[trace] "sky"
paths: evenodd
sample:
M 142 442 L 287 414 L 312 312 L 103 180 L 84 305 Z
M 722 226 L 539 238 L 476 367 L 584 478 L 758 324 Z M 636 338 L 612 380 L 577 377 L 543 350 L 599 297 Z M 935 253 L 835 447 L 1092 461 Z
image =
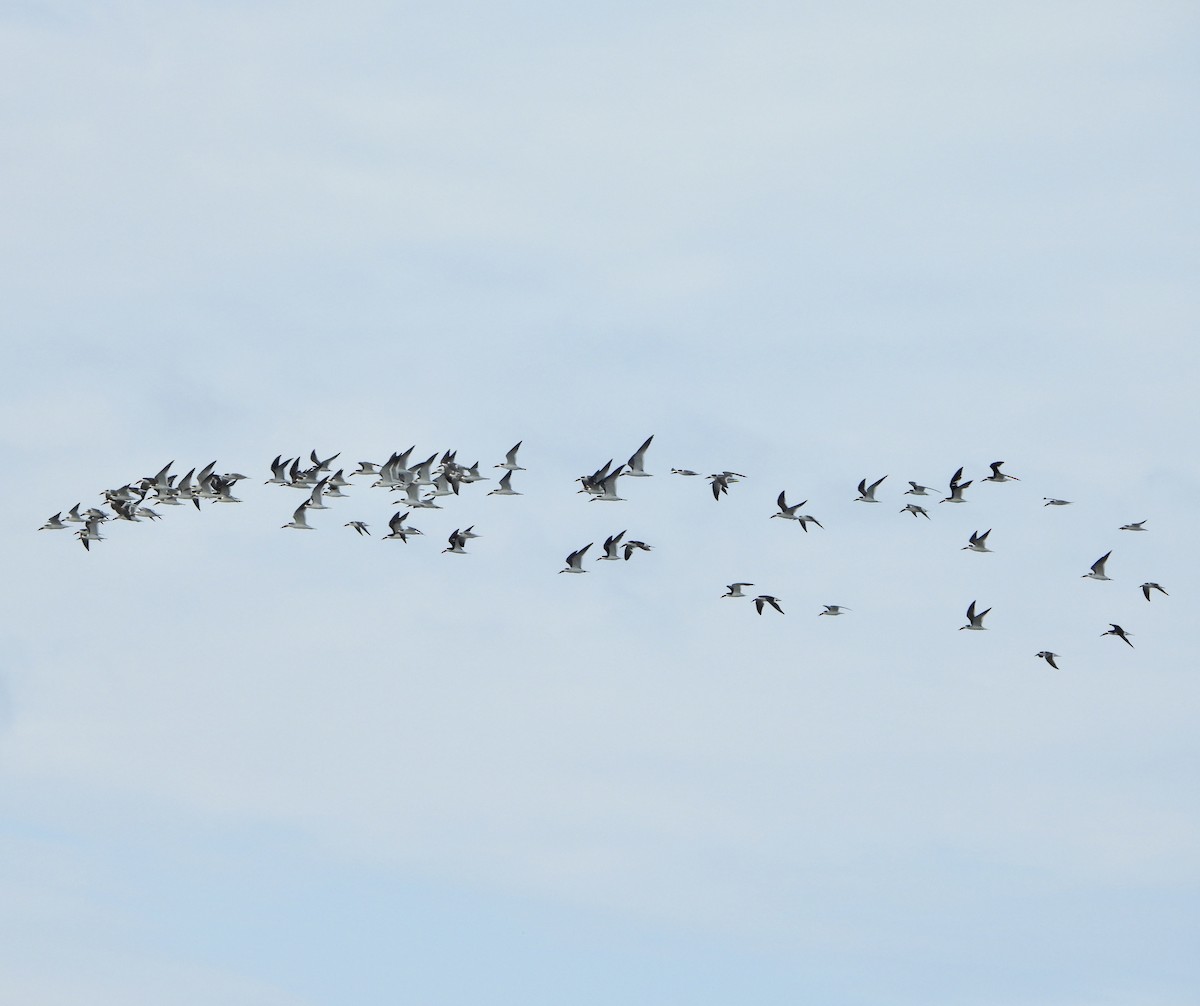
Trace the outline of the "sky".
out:
M 328 1006 L 353 1001 L 516 1004 L 823 1003 L 851 1006 L 1191 1006 L 1200 977 L 1192 935 L 1200 922 L 1199 694 L 1189 612 L 1200 587 L 1195 536 L 1198 212 L 1197 9 L 1188 3 L 609 3 L 85 3 L 27 1 L 0 12 L 3 345 L 0 444 L 12 483 L 0 502 L 6 570 L 0 626 L 0 977 L 13 1000 L 48 1006 Z M 275 455 L 381 461 L 413 444 L 416 458 L 453 449 L 493 478 L 409 519 L 422 537 L 382 543 L 394 497 L 361 481 L 311 520 L 316 534 L 281 528 L 304 495 L 266 482 Z M 112 524 L 87 552 L 66 532 L 37 530 L 50 514 L 173 464 L 177 474 L 211 462 L 242 475 L 239 506 L 163 507 L 162 521 Z M 653 437 L 645 479 L 620 479 L 621 503 L 589 502 L 574 480 Z M 603 537 L 624 530 L 654 547 L 625 563 L 593 562 Z M 520 440 L 519 496 L 488 498 L 506 451 Z M 734 580 L 781 598 L 784 615 L 720 596 Z M 673 467 L 745 475 L 720 499 Z M 902 513 L 908 479 L 934 487 L 929 521 Z M 824 526 L 771 519 L 781 489 Z M 959 465 L 974 482 L 962 506 L 936 504 Z M 566 554 L 591 541 L 587 576 L 559 576 Z M 478 530 L 465 556 L 439 554 L 452 529 Z M 985 632 L 958 632 L 971 601 L 990 608 Z M 877 506 L 855 502 L 857 483 L 884 476 Z M 970 533 L 990 529 L 991 555 L 962 551 Z M 1107 583 L 1082 576 L 1110 548 Z M 1019 481 L 984 483 L 995 459 Z M 1100 634 L 1116 621 L 1135 646 Z

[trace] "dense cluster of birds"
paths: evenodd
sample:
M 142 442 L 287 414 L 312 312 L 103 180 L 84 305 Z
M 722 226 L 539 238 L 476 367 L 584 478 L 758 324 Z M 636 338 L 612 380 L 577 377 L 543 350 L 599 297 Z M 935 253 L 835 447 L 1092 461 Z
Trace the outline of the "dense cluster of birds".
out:
M 330 509 L 325 500 L 344 498 L 352 479 L 371 479 L 369 486 L 402 496 L 381 540 L 406 542 L 424 532 L 408 522 L 414 510 L 441 509 L 440 499 L 458 496 L 464 487 L 492 480 L 481 472 L 479 460 L 468 466 L 457 462 L 457 451 L 450 450 L 413 461 L 414 447 L 393 454 L 384 462 L 359 461 L 356 470 L 332 469 L 340 454 L 322 458 L 313 449 L 306 460 L 276 455 L 265 483 L 307 493 L 282 529 L 315 530 L 309 513 Z M 217 473 L 215 461 L 179 476 L 171 474 L 173 460 L 154 474 L 99 493 L 105 505 L 82 509 L 82 502 L 51 516 L 38 530 L 67 530 L 76 525 L 75 536 L 85 549 L 106 538 L 100 532 L 105 523 L 155 521 L 163 516 L 154 506 L 182 506 L 190 503 L 198 510 L 204 502 L 230 504 L 243 502 L 234 495 L 237 483 L 249 477 L 239 473 Z M 647 478 L 646 455 L 653 441 L 652 435 L 622 464 L 613 467 L 613 459 L 576 480 L 591 502 L 622 502 L 619 483 L 622 478 Z M 603 540 L 601 561 L 629 561 L 637 552 L 650 552 L 654 547 L 621 531 Z M 513 487 L 513 474 L 527 470 L 518 462 L 519 440 L 493 468 L 503 471 L 487 495 L 518 496 L 523 493 Z M 771 517 L 796 522 L 804 532 L 825 526 L 813 515 L 804 512 L 809 500 L 788 504 L 786 490 L 781 490 Z M 768 608 L 783 615 L 782 598 L 765 592 L 752 597 L 743 590 L 756 584 L 739 580 L 729 584 L 721 599 L 751 598 L 759 616 Z M 747 476 L 724 469 L 707 476 L 713 500 L 718 501 Z M 964 467 L 959 467 L 949 480 L 947 494 L 936 503 L 963 504 L 974 480 L 964 480 Z M 470 540 L 480 537 L 473 525 L 452 530 L 442 553 L 465 555 Z M 585 558 L 595 541 L 569 552 L 560 573 L 586 574 Z M 856 503 L 879 504 L 878 492 L 888 475 L 869 482 L 865 477 L 857 485 Z M 992 608 L 978 610 L 978 600 L 970 601 L 962 630 L 986 631 L 984 620 Z M 990 529 L 973 531 L 962 549 L 987 554 Z M 1082 577 L 1105 582 L 1110 550 L 1096 560 Z M 982 481 L 1001 483 L 1021 480 L 1002 470 L 1006 462 L 996 461 Z M 904 496 L 931 498 L 938 490 L 911 480 Z M 926 506 L 908 501 L 898 513 L 932 519 Z M 1129 632 L 1114 622 L 1101 636 L 1114 636 L 1133 648 Z M 352 520 L 342 525 L 361 536 L 371 536 L 370 526 L 364 520 Z M 1146 581 L 1139 588 L 1147 602 L 1154 592 L 1168 593 L 1158 582 Z M 827 603 L 819 616 L 839 616 L 851 610 L 843 605 Z M 1034 654 L 1056 669 L 1061 655 L 1047 649 Z M 1145 532 L 1147 520 L 1121 525 L 1120 531 Z M 700 478 L 700 471 L 672 467 L 671 475 Z M 1072 501 L 1045 496 L 1043 506 L 1070 506 Z

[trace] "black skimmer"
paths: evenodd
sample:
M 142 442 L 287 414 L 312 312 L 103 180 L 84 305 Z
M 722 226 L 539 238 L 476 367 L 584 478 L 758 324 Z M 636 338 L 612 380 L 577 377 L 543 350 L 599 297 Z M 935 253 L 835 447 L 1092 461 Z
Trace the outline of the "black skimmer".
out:
M 993 609 L 989 608 L 979 613 L 976 613 L 976 601 L 972 601 L 967 611 L 968 624 L 960 627 L 960 631 L 965 629 L 979 631 L 986 631 L 986 627 L 982 624 L 984 617 Z
M 1133 644 L 1128 637 L 1132 633 L 1127 633 L 1122 627 L 1114 623 L 1110 623 L 1111 629 L 1101 634 L 1104 636 L 1115 636 L 1122 639 L 1132 648 Z
M 875 497 L 875 493 L 879 485 L 889 476 L 885 475 L 867 487 L 865 478 L 860 481 L 857 488 L 859 494 L 855 501 L 871 503 L 875 503 L 879 502 Z

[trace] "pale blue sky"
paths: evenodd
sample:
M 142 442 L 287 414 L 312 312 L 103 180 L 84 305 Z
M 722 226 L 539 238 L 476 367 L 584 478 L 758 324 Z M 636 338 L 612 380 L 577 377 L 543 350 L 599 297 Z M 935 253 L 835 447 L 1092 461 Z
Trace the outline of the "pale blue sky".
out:
M 14 484 L 0 504 L 7 567 L 0 653 L 0 979 L 20 1001 L 51 1006 L 331 1006 L 349 1001 L 547 1004 L 797 1002 L 899 1006 L 1181 1006 L 1195 1002 L 1200 830 L 1195 662 L 1190 653 L 1196 546 L 1197 20 L 1186 3 L 794 4 L 177 4 L 20 3 L 0 15 L 4 334 L 0 436 Z M 283 531 L 300 494 L 262 483 L 276 453 L 380 460 L 411 445 L 493 465 L 522 438 L 521 497 L 488 499 L 482 487 L 413 522 L 427 534 L 406 546 L 353 536 L 345 520 L 385 527 L 391 496 L 362 488 L 313 520 L 317 534 Z M 47 515 L 175 461 L 179 471 L 213 460 L 248 475 L 241 507 L 167 508 L 161 524 L 115 527 L 87 554 L 64 533 L 34 532 Z M 585 503 L 571 481 L 653 435 L 646 480 L 623 480 L 624 504 Z M 566 552 L 626 527 L 656 550 L 583 577 L 557 576 Z M 960 464 L 977 480 L 964 507 L 934 507 L 930 523 L 900 515 L 906 479 L 941 487 Z M 783 598 L 783 618 L 718 596 L 738 578 Z M 670 467 L 747 473 L 721 503 Z M 770 517 L 780 488 L 826 524 L 809 534 Z M 464 558 L 437 554 L 451 528 L 474 523 L 482 534 Z M 957 632 L 973 598 L 993 608 L 986 633 Z M 878 508 L 852 502 L 857 481 L 886 474 Z M 991 556 L 961 552 L 970 532 L 992 527 Z M 1135 650 L 1099 635 L 1114 620 L 1134 632 Z M 1109 584 L 1080 577 L 1110 547 Z M 1022 481 L 979 483 L 998 458 Z M 854 609 L 840 620 L 816 617 L 825 602 Z M 1058 673 L 1033 656 L 1043 648 L 1063 654 Z M 1171 591 L 1146 605 L 1143 579 Z

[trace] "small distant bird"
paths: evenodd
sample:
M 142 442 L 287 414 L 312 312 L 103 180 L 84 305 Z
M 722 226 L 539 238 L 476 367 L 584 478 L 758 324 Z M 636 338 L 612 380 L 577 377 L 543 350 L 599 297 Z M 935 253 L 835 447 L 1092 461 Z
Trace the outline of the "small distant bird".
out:
M 597 558 L 600 560 L 620 560 L 620 543 L 626 532 L 624 530 L 618 534 L 607 537 L 603 546 L 605 554 Z
M 1146 530 L 1144 526 L 1148 521 L 1144 520 L 1143 521 L 1124 525 L 1119 528 L 1120 530 L 1129 531 L 1142 531 Z
M 972 601 L 967 611 L 968 624 L 960 627 L 960 631 L 965 629 L 969 630 L 986 631 L 986 627 L 982 624 L 983 618 L 993 609 L 989 608 L 977 614 L 976 611 L 976 601 Z
M 919 505 L 909 503 L 899 513 L 909 512 L 915 517 L 919 515 L 925 516 L 927 519 L 931 519 L 926 509 Z
M 418 528 L 406 526 L 403 522 L 411 515 L 411 510 L 403 513 L 397 511 L 389 521 L 389 534 L 385 536 L 383 540 L 400 540 L 406 544 L 408 536 L 423 534 Z
M 727 585 L 728 592 L 722 595 L 722 598 L 741 598 L 746 596 L 741 589 L 746 586 L 753 586 L 753 583 L 743 582 L 737 582 L 732 584 Z
M 719 501 L 721 493 L 728 494 L 728 487 L 731 481 L 736 482 L 737 478 L 731 478 L 731 473 L 716 473 L 709 476 L 713 498 Z
M 605 477 L 597 482 L 596 487 L 597 491 L 593 493 L 590 502 L 599 501 L 623 501 L 624 498 L 618 496 L 616 492 L 616 485 L 618 480 L 624 473 L 625 466 L 621 465 Z
M 698 476 L 700 473 L 696 471 L 685 469 L 672 468 L 670 473 L 685 476 Z
M 359 461 L 357 470 L 351 473 L 351 477 L 365 475 L 373 475 L 377 476 L 379 473 L 379 467 L 378 463 L 367 461 Z
M 368 527 L 363 521 L 352 521 L 345 524 L 344 527 L 348 527 L 354 529 L 360 536 L 365 535 L 369 536 L 370 534 Z
M 507 453 L 504 463 L 495 465 L 494 467 L 508 469 L 509 471 L 524 470 L 517 462 L 517 452 L 522 445 L 523 441 L 518 441 Z
M 939 501 L 939 503 L 964 503 L 963 493 L 973 482 L 969 480 L 966 482 L 952 482 L 949 487 L 950 492 L 949 496 Z M 959 472 L 962 472 L 960 467 Z
M 1111 550 L 1093 563 L 1090 572 L 1082 575 L 1082 578 L 1091 578 L 1097 580 L 1111 580 L 1105 573 L 1105 568 L 1106 562 L 1111 555 Z
M 58 512 L 47 520 L 38 530 L 52 530 L 67 529 L 65 524 L 62 520 L 62 513 Z
M 1111 629 L 1101 634 L 1104 636 L 1112 635 L 1122 639 L 1132 648 L 1134 646 L 1127 636 L 1133 635 L 1114 623 L 1110 623 Z
M 1045 501 L 1044 506 L 1060 506 L 1071 505 L 1071 501 L 1055 498 L 1044 498 Z
M 792 520 L 800 520 L 801 518 L 797 515 L 797 511 L 809 501 L 805 500 L 789 507 L 786 503 L 786 491 L 781 491 L 777 499 L 777 505 L 780 511 L 771 515 L 772 518 L 782 518 Z
M 823 605 L 825 610 L 818 612 L 819 616 L 823 616 L 827 615 L 832 616 L 838 616 L 851 609 L 845 607 L 840 605 L 828 605 Z
M 521 493 L 511 488 L 511 480 L 514 470 L 526 470 L 524 469 L 508 469 L 500 479 L 497 488 L 489 491 L 488 495 L 521 495 Z
M 1006 474 L 1000 471 L 1001 466 L 1006 463 L 1004 461 L 992 462 L 990 466 L 992 474 L 984 479 L 986 481 L 999 482 L 1003 482 L 1011 480 L 1016 481 L 1020 481 L 1017 477 Z
M 765 605 L 768 604 L 780 613 L 784 613 L 779 603 L 781 599 L 773 596 L 764 594 L 759 596 L 754 599 L 754 603 L 758 614 L 761 615 Z
M 859 494 L 855 501 L 871 503 L 875 503 L 879 502 L 875 497 L 875 493 L 880 484 L 889 476 L 885 475 L 867 487 L 865 478 L 860 481 L 857 488 Z
M 301 530 L 314 529 L 307 523 L 306 516 L 306 512 L 310 505 L 307 499 L 295 510 L 292 521 L 282 526 L 283 528 L 303 529 Z
M 971 533 L 968 546 L 963 546 L 963 550 L 971 550 L 977 552 L 991 552 L 986 543 L 987 538 L 991 532 L 991 528 L 981 535 L 977 532 Z
M 1167 592 L 1157 583 L 1153 582 L 1145 582 L 1140 587 L 1147 601 L 1151 599 L 1150 595 L 1152 590 L 1157 590 L 1165 595 L 1169 596 Z
M 905 491 L 906 496 L 908 494 L 922 496 L 929 495 L 931 487 L 924 486 L 909 480 L 910 490 Z
M 812 523 L 823 529 L 823 525 L 814 517 L 810 515 L 801 515 L 796 518 L 800 524 L 803 531 L 807 534 L 807 524 Z
M 583 556 L 594 543 L 589 544 L 569 554 L 566 558 L 566 567 L 559 573 L 585 573 L 587 572 L 582 565 Z
M 459 529 L 455 529 L 448 537 L 448 547 L 442 550 L 443 553 L 462 554 L 467 554 L 465 551 L 466 538 L 462 536 Z
M 624 554 L 624 560 L 628 561 L 634 551 L 638 550 L 651 551 L 653 547 L 639 540 L 630 540 L 624 544 L 623 548 Z
M 628 471 L 624 474 L 634 477 L 650 477 L 651 473 L 644 471 L 644 467 L 645 453 L 654 438 L 652 434 L 630 458 L 628 462 Z
M 1043 650 L 1038 652 L 1035 656 L 1044 659 L 1053 669 L 1058 669 L 1058 665 L 1054 661 L 1060 656 L 1052 652 Z

